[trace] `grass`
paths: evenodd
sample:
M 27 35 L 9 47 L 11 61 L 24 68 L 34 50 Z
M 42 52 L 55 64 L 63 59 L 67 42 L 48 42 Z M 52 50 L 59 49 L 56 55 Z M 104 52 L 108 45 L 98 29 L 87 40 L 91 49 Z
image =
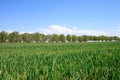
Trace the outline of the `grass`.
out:
M 119 80 L 120 78 L 120 42 L 99 42 L 97 43 L 8 43 L 0 44 L 0 80 Z

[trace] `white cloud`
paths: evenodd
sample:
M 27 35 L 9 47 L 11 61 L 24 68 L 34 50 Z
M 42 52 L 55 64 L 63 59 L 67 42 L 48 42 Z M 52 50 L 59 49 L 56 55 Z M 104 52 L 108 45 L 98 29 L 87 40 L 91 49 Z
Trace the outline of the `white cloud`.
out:
M 33 31 L 16 31 L 20 33 L 18 34 L 28 33 L 32 34 L 30 33 L 36 33 Z M 3 31 L 7 32 L 8 34 L 14 32 L 16 30 L 0 30 L 0 32 Z
M 3 31 L 7 32 L 8 33 L 12 33 L 14 31 L 12 30 L 0 30 L 0 32 Z
M 119 36 L 120 38 L 120 25 L 117 31 L 117 36 Z
M 47 28 L 41 29 L 40 27 L 39 30 L 40 32 L 46 34 L 55 34 L 53 33 L 58 34 L 64 34 L 67 35 L 65 34 L 78 35 L 97 35 L 95 36 L 104 35 L 109 35 L 109 32 L 105 32 L 92 30 L 82 30 L 76 27 L 70 28 L 69 28 L 65 26 L 56 25 L 52 25 Z
M 118 32 L 120 32 L 120 29 L 118 29 Z
M 120 25 L 118 28 L 118 32 L 120 32 Z

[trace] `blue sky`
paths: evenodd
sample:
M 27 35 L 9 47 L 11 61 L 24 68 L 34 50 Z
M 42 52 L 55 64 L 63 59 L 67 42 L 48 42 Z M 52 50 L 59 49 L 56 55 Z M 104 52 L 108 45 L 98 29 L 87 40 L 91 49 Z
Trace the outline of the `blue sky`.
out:
M 48 33 L 48 34 L 52 33 L 67 34 L 67 32 L 70 34 L 76 34 L 80 35 L 84 34 L 91 35 L 113 35 L 120 36 L 120 0 L 0 0 L 0 31 L 4 30 L 5 31 L 10 31 L 29 32 L 35 32 Z

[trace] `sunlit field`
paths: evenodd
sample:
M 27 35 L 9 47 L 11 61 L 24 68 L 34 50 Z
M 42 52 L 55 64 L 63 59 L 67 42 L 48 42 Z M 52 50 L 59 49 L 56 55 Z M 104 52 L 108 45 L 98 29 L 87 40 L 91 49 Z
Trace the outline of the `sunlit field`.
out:
M 4 43 L 0 44 L 0 80 L 120 80 L 120 42 L 85 42 L 81 43 Z

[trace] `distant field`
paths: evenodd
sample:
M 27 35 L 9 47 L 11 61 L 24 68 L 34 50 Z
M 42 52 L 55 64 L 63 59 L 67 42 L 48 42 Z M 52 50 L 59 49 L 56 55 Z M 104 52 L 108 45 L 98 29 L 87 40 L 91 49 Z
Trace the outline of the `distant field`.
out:
M 6 43 L 0 44 L 0 80 L 120 80 L 120 42 L 96 42 L 92 43 Z

